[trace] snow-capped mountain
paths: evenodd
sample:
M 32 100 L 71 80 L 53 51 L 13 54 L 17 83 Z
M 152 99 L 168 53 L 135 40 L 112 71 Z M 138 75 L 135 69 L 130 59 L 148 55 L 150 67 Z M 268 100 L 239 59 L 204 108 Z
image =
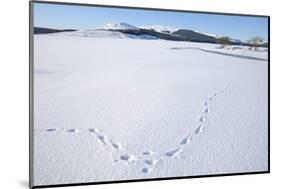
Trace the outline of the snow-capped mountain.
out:
M 136 27 L 123 22 L 117 22 L 115 23 L 108 23 L 102 26 L 97 28 L 97 29 L 102 30 L 130 30 L 128 29 L 135 30 L 139 28 Z
M 169 27 L 170 26 L 156 25 L 148 25 L 146 26 L 141 26 L 140 28 L 149 30 L 153 30 L 158 32 L 171 33 L 172 33 L 178 30 L 177 28 Z
M 64 30 L 53 29 L 47 28 L 34 27 L 34 34 L 46 34 L 53 33 L 56 35 L 77 36 L 82 37 L 89 37 L 112 38 L 119 38 L 142 39 L 157 39 L 177 41 L 201 42 L 204 43 L 214 43 L 212 44 L 219 43 L 217 39 L 222 36 L 206 32 L 201 32 L 194 30 L 187 29 L 175 28 L 169 26 L 157 25 L 150 25 L 138 27 L 122 22 L 117 22 L 115 23 L 108 23 L 102 26 L 95 29 L 85 30 L 78 30 L 80 31 L 70 29 Z M 247 43 L 237 39 L 230 38 L 231 45 L 248 45 Z M 268 43 L 264 43 L 263 46 L 268 46 Z

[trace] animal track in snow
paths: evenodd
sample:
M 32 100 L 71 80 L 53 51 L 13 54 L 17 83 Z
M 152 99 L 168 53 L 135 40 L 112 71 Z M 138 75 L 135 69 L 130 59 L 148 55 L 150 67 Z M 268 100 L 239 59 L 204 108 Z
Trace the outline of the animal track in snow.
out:
M 152 168 L 146 168 L 146 167 L 142 169 L 142 173 L 150 173 L 152 170 Z
M 81 133 L 82 131 L 78 129 L 68 129 L 67 132 L 72 133 Z
M 89 129 L 90 134 L 91 133 L 94 133 L 99 141 L 105 145 L 109 142 L 108 141 L 106 137 L 101 134 L 100 134 L 99 130 L 95 128 L 93 128 Z M 118 146 L 118 145 L 112 142 L 111 141 L 111 145 L 114 146 L 114 145 Z
M 90 128 L 89 131 L 91 133 L 99 134 L 99 130 L 95 128 Z
M 114 141 L 110 141 L 111 146 L 115 149 L 118 150 L 116 149 L 121 149 L 121 145 L 113 142 Z
M 100 135 L 96 137 L 99 138 L 97 139 L 105 145 L 107 144 L 107 140 L 104 136 Z
M 170 157 L 176 156 L 177 155 L 182 152 L 182 149 L 181 148 L 177 148 L 177 149 L 169 151 L 165 153 L 165 156 Z
M 192 136 L 193 135 L 190 135 L 184 138 L 180 141 L 180 145 L 189 144 L 190 144 Z
M 194 133 L 197 134 L 202 133 L 204 129 L 205 126 L 203 125 L 201 125 L 195 129 Z
M 219 98 L 221 94 L 225 93 L 229 88 L 231 84 L 231 80 L 227 85 L 227 86 L 215 93 L 210 97 L 204 103 L 203 109 L 197 121 L 199 122 L 199 126 L 197 127 L 187 135 L 180 140 L 176 147 L 165 152 L 156 152 L 148 150 L 141 153 L 143 155 L 139 156 L 130 155 L 127 150 L 121 148 L 121 144 L 115 142 L 101 133 L 97 128 L 89 128 L 87 132 L 94 134 L 97 140 L 103 144 L 107 145 L 117 152 L 119 152 L 112 161 L 114 162 L 118 162 L 120 161 L 129 163 L 139 162 L 144 166 L 140 171 L 145 174 L 149 173 L 153 170 L 155 165 L 164 158 L 168 158 L 172 157 L 177 158 L 185 148 L 184 144 L 185 145 L 190 144 L 194 134 L 197 135 L 204 132 L 206 126 L 207 126 L 206 122 L 208 121 L 208 117 L 210 113 L 210 109 L 211 105 L 215 102 L 215 100 Z M 60 131 L 70 133 L 80 133 L 83 131 L 78 129 L 72 128 L 67 130 L 60 128 L 50 128 L 43 131 L 46 132 L 56 132 Z M 150 158 L 156 154 L 156 153 L 161 155 L 156 158 Z M 185 156 L 180 156 L 181 159 L 185 159 Z M 33 131 L 36 132 L 43 132 L 41 131 Z
M 148 165 L 154 165 L 158 162 L 160 161 L 156 159 L 154 160 L 144 160 L 144 163 Z
M 210 112 L 208 111 L 210 111 L 208 107 L 207 106 L 204 110 L 205 115 L 206 114 Z
M 138 160 L 135 156 L 127 154 L 123 154 L 120 156 L 120 160 L 126 161 L 129 162 L 134 162 Z
M 126 154 L 122 155 L 120 157 L 121 160 L 128 161 L 130 157 L 130 156 Z
M 206 121 L 206 118 L 202 116 L 202 117 L 199 118 L 199 122 L 202 123 Z
M 142 154 L 147 156 L 148 155 L 152 155 L 156 152 L 148 151 L 143 152 Z
M 50 128 L 45 130 L 48 132 L 60 131 L 59 130 L 61 129 L 55 128 Z

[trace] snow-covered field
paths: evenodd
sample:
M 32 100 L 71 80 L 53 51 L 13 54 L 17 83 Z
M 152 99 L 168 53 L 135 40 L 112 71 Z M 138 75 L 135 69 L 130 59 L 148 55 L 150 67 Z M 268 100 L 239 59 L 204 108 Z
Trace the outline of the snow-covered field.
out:
M 268 94 L 268 70 L 267 51 L 250 51 L 246 48 L 235 50 L 216 49 L 218 45 L 211 44 L 154 40 L 108 38 L 102 37 L 86 37 L 57 34 L 35 35 L 34 90 L 34 185 L 41 185 L 74 183 L 184 176 L 263 171 L 267 171 L 268 133 Z

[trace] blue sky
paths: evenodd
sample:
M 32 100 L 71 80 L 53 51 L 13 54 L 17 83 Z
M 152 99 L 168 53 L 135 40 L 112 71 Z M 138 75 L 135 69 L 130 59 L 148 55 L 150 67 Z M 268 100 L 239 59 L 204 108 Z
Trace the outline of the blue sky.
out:
M 62 29 L 93 29 L 110 22 L 125 22 L 134 26 L 153 25 L 165 25 L 173 27 L 189 29 L 221 35 L 225 35 L 237 39 L 246 40 L 254 36 L 258 36 L 263 37 L 266 41 L 268 35 L 267 31 L 268 27 L 267 18 L 259 17 L 233 16 L 209 14 L 178 12 L 173 12 L 149 10 L 123 9 L 119 8 L 89 7 L 83 6 L 51 4 L 35 3 L 34 6 L 34 26 Z

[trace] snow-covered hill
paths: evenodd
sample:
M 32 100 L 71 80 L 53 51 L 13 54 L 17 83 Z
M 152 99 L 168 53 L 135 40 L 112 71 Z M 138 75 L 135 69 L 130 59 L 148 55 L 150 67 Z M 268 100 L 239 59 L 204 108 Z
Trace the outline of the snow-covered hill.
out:
M 144 29 L 153 30 L 158 32 L 171 33 L 172 33 L 178 30 L 177 28 L 169 27 L 171 26 L 156 25 L 148 25 L 146 26 L 141 26 L 140 28 Z
M 205 35 L 217 38 L 219 37 L 219 35 L 207 32 L 202 32 L 195 30 L 195 32 Z
M 104 25 L 97 28 L 97 29 L 104 30 L 123 30 L 134 29 L 132 30 L 138 29 L 138 28 L 129 24 L 122 22 L 117 22 L 115 23 L 108 23 Z

